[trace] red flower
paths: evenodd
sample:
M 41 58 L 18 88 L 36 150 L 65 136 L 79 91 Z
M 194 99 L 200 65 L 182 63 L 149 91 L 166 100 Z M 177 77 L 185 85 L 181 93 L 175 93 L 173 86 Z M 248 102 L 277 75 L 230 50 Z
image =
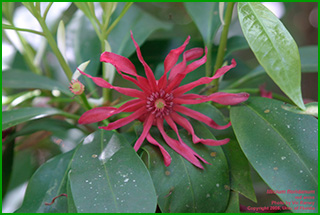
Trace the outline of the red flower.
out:
M 164 158 L 165 165 L 169 166 L 171 162 L 171 158 L 168 152 L 150 135 L 149 131 L 152 125 L 157 126 L 166 143 L 174 150 L 190 162 L 199 168 L 203 168 L 199 160 L 208 163 L 200 156 L 185 144 L 182 140 L 178 132 L 177 124 L 183 127 L 192 135 L 192 139 L 194 143 L 202 143 L 206 145 L 215 146 L 226 144 L 230 139 L 217 140 L 203 139 L 197 137 L 192 126 L 189 121 L 180 114 L 183 114 L 202 122 L 215 129 L 224 129 L 230 126 L 230 123 L 222 126 L 217 124 L 210 118 L 201 113 L 190 109 L 181 105 L 186 104 L 195 104 L 212 101 L 225 105 L 234 105 L 247 100 L 249 94 L 245 93 L 233 94 L 220 92 L 212 94 L 208 96 L 193 94 L 184 94 L 188 91 L 200 85 L 207 84 L 226 73 L 227 71 L 236 66 L 236 62 L 232 59 L 232 64 L 218 69 L 213 77 L 203 77 L 196 81 L 180 86 L 179 85 L 186 75 L 202 65 L 206 62 L 206 54 L 201 58 L 204 52 L 202 48 L 194 48 L 183 52 L 191 37 L 189 36 L 181 47 L 171 50 L 165 59 L 164 64 L 164 75 L 158 80 L 156 80 L 152 71 L 143 58 L 141 54 L 140 48 L 134 39 L 131 31 L 131 37 L 135 45 L 138 57 L 144 67 L 147 78 L 138 75 L 134 66 L 130 60 L 122 56 L 109 52 L 102 53 L 100 60 L 115 66 L 119 74 L 125 79 L 131 81 L 138 86 L 141 90 L 113 86 L 102 78 L 92 76 L 80 71 L 84 75 L 90 78 L 99 86 L 115 90 L 130 97 L 136 97 L 138 98 L 127 102 L 118 108 L 108 107 L 100 107 L 92 109 L 84 113 L 79 120 L 79 124 L 86 124 L 100 121 L 120 112 L 134 112 L 126 117 L 110 123 L 105 127 L 98 127 L 107 130 L 112 130 L 123 126 L 137 119 L 143 121 L 143 129 L 142 133 L 134 145 L 136 152 L 140 147 L 145 139 L 152 144 L 159 147 Z M 163 125 L 164 119 L 177 134 L 178 140 L 173 139 L 166 134 Z M 183 53 L 183 59 L 181 63 L 176 64 L 179 57 Z M 167 79 L 167 73 L 171 70 L 169 77 Z M 188 61 L 196 60 L 191 63 L 187 65 Z

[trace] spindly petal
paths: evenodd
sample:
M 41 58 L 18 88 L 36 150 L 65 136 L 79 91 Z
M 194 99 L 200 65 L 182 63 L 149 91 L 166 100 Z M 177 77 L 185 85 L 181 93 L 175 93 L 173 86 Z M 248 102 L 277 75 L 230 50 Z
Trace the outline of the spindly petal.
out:
M 249 98 L 249 94 L 247 93 L 240 93 L 236 94 L 230 93 L 221 92 L 217 92 L 212 94 L 208 96 L 199 95 L 195 94 L 186 94 L 172 100 L 176 103 L 179 104 L 197 104 L 209 101 L 211 101 L 224 105 L 235 105 L 245 101 Z
M 134 44 L 136 48 L 137 55 L 140 62 L 143 64 L 147 78 L 149 82 L 150 86 L 153 90 L 157 90 L 157 86 L 155 77 L 152 71 L 145 61 L 144 60 L 142 56 L 140 48 L 136 41 L 135 41 L 133 36 L 132 31 L 130 31 L 132 40 L 133 40 Z
M 142 133 L 136 142 L 134 146 L 134 148 L 137 152 L 138 150 L 146 137 L 149 132 L 150 129 L 155 118 L 156 117 L 152 114 L 149 114 L 149 115 L 145 121 L 144 125 L 143 126 L 143 131 Z
M 108 124 L 108 126 L 104 126 L 98 127 L 101 129 L 109 130 L 113 130 L 121 127 L 128 124 L 134 120 L 138 118 L 142 115 L 145 114 L 145 107 L 142 107 L 130 115 L 126 117 L 120 119 L 114 122 Z
M 98 77 L 94 77 L 81 71 L 79 68 L 78 70 L 81 74 L 86 76 L 90 78 L 94 81 L 94 83 L 101 87 L 111 89 L 113 89 L 125 95 L 132 97 L 136 97 L 143 98 L 143 99 L 146 97 L 144 93 L 141 91 L 134 89 L 129 88 L 125 88 L 113 86 L 102 78 Z
M 189 41 L 191 37 L 189 35 L 183 44 L 183 45 L 175 49 L 171 50 L 169 54 L 166 57 L 164 61 L 164 67 L 165 71 L 164 74 L 168 74 L 166 73 L 171 70 L 174 65 L 175 65 L 179 58 L 179 57 L 185 49 L 185 48 L 189 42 Z
M 111 52 L 103 52 L 100 57 L 100 61 L 103 62 L 112 64 L 114 66 L 123 72 L 131 75 L 136 76 L 137 74 L 135 67 L 131 61 L 129 59 Z
M 149 84 L 147 80 L 143 77 L 139 76 L 135 76 L 138 78 L 136 79 L 134 79 L 134 78 L 124 74 L 117 68 L 118 73 L 125 79 L 130 81 L 137 85 L 137 86 L 145 92 L 147 93 L 151 93 L 151 90 L 149 88 Z
M 232 64 L 230 65 L 225 66 L 217 70 L 214 76 L 210 77 L 203 77 L 199 79 L 198 80 L 184 85 L 177 88 L 173 90 L 173 93 L 175 97 L 179 96 L 192 89 L 200 85 L 207 84 L 214 80 L 214 79 L 218 78 L 224 74 L 228 71 L 236 66 L 236 63 L 234 59 L 232 59 Z
M 231 125 L 230 121 L 228 124 L 223 126 L 219 125 L 213 120 L 205 115 L 201 113 L 188 108 L 183 106 L 177 105 L 176 104 L 173 108 L 173 110 L 179 112 L 188 116 L 195 119 L 200 121 L 215 129 L 216 129 L 220 130 L 225 129 L 231 126 Z
M 98 122 L 108 118 L 109 117 L 114 114 L 114 113 L 117 109 L 118 108 L 110 107 L 98 107 L 87 111 L 82 115 L 78 121 L 79 124 L 88 124 Z
M 193 62 L 188 65 L 187 66 L 183 72 L 176 75 L 175 79 L 171 81 L 166 90 L 167 91 L 174 89 L 179 86 L 181 82 L 185 77 L 187 74 L 193 71 L 205 63 L 207 59 L 207 48 L 205 48 L 205 55 L 200 59 Z
M 150 134 L 149 132 L 147 136 L 147 141 L 156 146 L 159 147 L 160 150 L 163 156 L 164 160 L 164 165 L 168 167 L 171 163 L 172 158 L 171 157 L 169 153 L 165 150 L 163 146 L 158 143 Z
M 174 112 L 172 112 L 171 115 L 173 120 L 178 124 L 188 131 L 188 133 L 192 135 L 192 139 L 194 143 L 198 143 L 200 142 L 206 145 L 215 146 L 223 145 L 229 142 L 231 140 L 228 138 L 221 140 L 206 139 L 202 139 L 197 136 L 196 135 L 192 126 L 190 122 L 185 118 Z
M 203 54 L 203 49 L 201 48 L 195 48 L 188 50 L 183 53 L 183 61 L 178 64 L 172 68 L 172 69 L 169 76 L 169 81 L 173 80 L 176 76 L 178 74 L 185 71 L 186 66 L 186 62 L 196 59 L 202 56 Z
M 171 116 L 167 116 L 169 115 L 165 116 L 165 119 L 168 124 L 173 130 L 176 133 L 179 140 L 179 142 L 183 143 L 183 142 L 178 131 L 178 129 L 176 125 L 172 119 Z
M 157 121 L 157 126 L 161 134 L 168 145 L 174 150 L 191 163 L 199 168 L 203 169 L 203 167 L 198 159 L 202 160 L 203 162 L 208 163 L 200 156 L 190 148 L 187 145 L 183 144 L 176 140 L 168 136 L 164 130 L 163 125 L 163 120 L 162 118 L 158 118 Z

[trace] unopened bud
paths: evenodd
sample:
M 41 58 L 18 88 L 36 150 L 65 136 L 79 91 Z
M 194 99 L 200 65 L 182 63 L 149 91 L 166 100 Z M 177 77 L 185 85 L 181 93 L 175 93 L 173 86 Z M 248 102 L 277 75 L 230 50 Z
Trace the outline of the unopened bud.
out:
M 78 80 L 72 80 L 70 84 L 70 88 L 69 86 L 70 91 L 76 95 L 81 95 L 84 91 L 84 85 Z

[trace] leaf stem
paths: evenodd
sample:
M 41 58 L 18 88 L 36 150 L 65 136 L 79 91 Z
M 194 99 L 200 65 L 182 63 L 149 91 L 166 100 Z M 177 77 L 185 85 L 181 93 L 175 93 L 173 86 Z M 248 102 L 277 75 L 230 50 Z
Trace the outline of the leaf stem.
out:
M 2 29 L 14 30 L 18 31 L 22 31 L 36 34 L 43 36 L 45 35 L 41 32 L 30 29 L 20 28 L 10 25 L 4 24 L 2 22 Z
M 124 7 L 122 11 L 115 21 L 112 23 L 110 27 L 109 27 L 104 35 L 107 37 L 112 30 L 118 23 L 121 19 L 126 13 L 129 8 L 130 8 L 133 3 L 134 2 L 127 2 Z
M 222 31 L 219 46 L 216 61 L 214 68 L 214 71 L 212 75 L 214 75 L 217 70 L 218 69 L 222 66 L 226 50 L 227 39 L 229 28 L 231 22 L 233 10 L 235 2 L 228 2 L 224 19 L 225 24 Z M 219 79 L 215 79 L 210 83 L 213 87 L 212 89 L 211 87 L 210 93 L 216 92 L 218 90 L 219 86 Z

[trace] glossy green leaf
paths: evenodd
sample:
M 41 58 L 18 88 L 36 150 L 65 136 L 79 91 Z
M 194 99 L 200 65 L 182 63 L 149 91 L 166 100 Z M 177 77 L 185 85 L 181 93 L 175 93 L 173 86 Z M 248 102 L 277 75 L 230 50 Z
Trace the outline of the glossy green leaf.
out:
M 13 109 L 15 110 L 3 111 L 2 114 L 2 130 L 4 130 L 8 128 L 24 122 L 49 116 L 54 115 L 61 114 L 65 113 L 64 112 L 54 108 L 50 108 L 30 107 L 25 107 L 27 108 Z
M 199 144 L 194 145 L 190 137 L 184 129 L 180 133 L 182 140 L 202 157 L 213 165 L 203 164 L 204 170 L 199 169 L 167 146 L 161 137 L 156 134 L 152 134 L 157 141 L 168 151 L 172 159 L 170 166 L 166 167 L 164 164 L 163 158 L 158 148 L 149 144 L 145 146 L 144 158 L 149 165 L 148 167 L 154 183 L 158 197 L 158 204 L 162 212 L 166 213 L 171 212 L 187 213 L 196 212 L 200 213 L 211 212 L 222 212 L 226 209 L 228 202 L 230 190 L 230 183 L 227 160 L 220 146 L 212 147 Z M 197 124 L 195 130 L 198 136 L 202 138 L 214 138 L 212 134 L 201 124 L 195 121 L 194 124 Z M 173 137 L 176 135 L 172 131 L 167 133 Z
M 278 18 L 262 4 L 257 2 L 240 2 L 238 5 L 238 12 L 240 24 L 244 35 L 246 38 L 251 49 L 259 62 L 265 69 L 268 74 L 284 93 L 298 106 L 303 110 L 305 107 L 302 99 L 301 90 L 301 63 L 297 45 L 290 34 Z
M 155 212 L 156 206 L 156 196 L 153 184 L 150 176 L 145 166 L 134 150 L 123 137 L 111 131 L 100 130 L 86 137 L 76 154 L 73 160 L 69 177 L 71 190 L 75 206 L 78 212 L 95 213 L 102 212 L 106 213 L 113 212 L 125 213 L 126 212 Z
M 130 36 L 130 30 L 132 30 L 135 39 L 140 46 L 148 37 L 152 33 L 157 30 L 162 29 L 168 30 L 172 27 L 171 23 L 161 21 L 152 16 L 152 15 L 145 12 L 140 8 L 134 4 L 133 4 L 120 21 L 114 29 L 113 29 L 108 37 L 108 41 L 110 45 L 113 52 L 119 54 L 123 56 L 128 57 L 134 52 L 135 52 L 135 48 Z M 113 17 L 117 17 L 121 13 L 122 9 L 125 4 L 124 2 L 119 2 L 117 8 L 112 16 Z
M 51 203 L 52 199 L 57 196 L 63 193 L 66 193 L 66 189 L 67 175 L 68 171 L 74 151 L 70 151 L 70 152 L 59 155 L 48 161 L 44 164 L 37 170 L 29 181 L 24 200 L 22 206 L 15 212 L 20 213 L 47 213 L 51 212 L 60 213 L 67 213 L 67 198 L 64 196 L 58 197 L 52 205 L 45 205 L 46 202 Z
M 222 146 L 223 151 L 228 161 L 230 174 L 231 182 L 230 188 L 246 197 L 255 202 L 257 201 L 251 178 L 250 169 L 247 159 L 243 153 L 234 135 L 233 131 L 231 127 L 227 129 L 219 131 L 206 126 L 218 139 L 230 138 L 231 139 L 229 143 Z M 215 120 L 218 124 L 223 125 L 227 124 L 228 121 L 226 119 L 218 109 L 213 106 L 206 103 L 200 104 L 187 106 L 194 110 L 198 111 Z M 194 128 L 198 125 L 193 125 Z M 191 121 L 192 124 L 194 121 Z
M 219 18 L 219 3 L 217 2 L 185 2 L 184 4 L 188 12 L 197 26 L 202 36 L 205 43 L 206 44 L 211 43 L 217 31 L 221 24 L 221 22 Z
M 315 202 L 314 206 L 315 210 L 304 210 L 300 209 L 292 211 L 297 212 L 315 212 L 317 208 L 318 172 L 318 120 L 311 116 L 300 115 L 281 109 L 283 103 L 278 101 L 260 97 L 251 97 L 249 100 L 238 106 L 233 106 L 230 113 L 232 125 L 240 145 L 243 151 L 251 164 L 272 190 L 284 190 L 286 193 L 277 194 L 284 202 L 296 201 L 295 196 L 310 196 L 316 198 L 309 201 Z M 286 192 L 288 190 L 302 190 L 315 191 L 317 194 L 291 194 Z
M 231 189 L 238 192 L 247 198 L 253 201 L 253 202 L 257 202 L 257 201 L 251 177 L 250 171 L 250 167 L 247 159 L 243 153 L 237 141 L 233 139 L 231 139 L 229 143 L 225 145 L 222 146 L 224 152 L 228 160 L 230 170 L 231 182 Z
M 239 195 L 237 192 L 231 191 L 230 195 L 229 202 L 228 206 L 225 212 L 226 213 L 240 213 Z
M 58 90 L 67 95 L 72 96 L 72 94 L 68 88 L 68 86 L 66 86 L 57 81 L 50 79 L 46 77 L 42 76 L 29 72 L 14 69 L 10 69 L 5 71 L 2 73 L 2 86 L 3 88 L 24 89 L 37 89 L 54 90 Z

